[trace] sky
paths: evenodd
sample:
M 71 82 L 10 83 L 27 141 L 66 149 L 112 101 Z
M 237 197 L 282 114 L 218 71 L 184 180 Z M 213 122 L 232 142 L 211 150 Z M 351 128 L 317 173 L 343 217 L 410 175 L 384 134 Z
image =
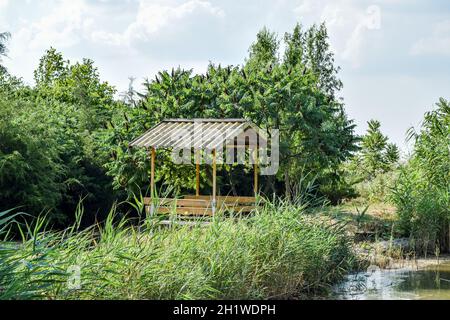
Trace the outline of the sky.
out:
M 281 41 L 285 32 L 291 32 L 297 22 L 307 27 L 315 23 L 325 22 L 329 31 L 330 41 L 344 86 L 340 94 L 344 99 L 348 116 L 356 121 L 358 134 L 365 133 L 369 119 L 380 119 L 383 132 L 404 151 L 408 150 L 405 141 L 406 131 L 413 126 L 418 127 L 425 112 L 431 110 L 440 97 L 450 99 L 450 1 L 446 0 L 271 0 L 31 0 L 0 0 L 0 32 L 8 30 L 11 34 L 8 57 L 4 59 L 4 64 L 12 74 L 22 77 L 26 83 L 33 84 L 33 72 L 45 50 L 52 46 L 73 62 L 86 58 L 94 59 L 102 78 L 115 86 L 119 92 L 128 89 L 129 77 L 135 77 L 138 85 L 146 78 L 153 78 L 158 71 L 179 66 L 200 73 L 205 71 L 209 62 L 238 65 L 243 63 L 248 54 L 248 48 L 255 39 L 257 32 L 265 26 L 278 34 Z

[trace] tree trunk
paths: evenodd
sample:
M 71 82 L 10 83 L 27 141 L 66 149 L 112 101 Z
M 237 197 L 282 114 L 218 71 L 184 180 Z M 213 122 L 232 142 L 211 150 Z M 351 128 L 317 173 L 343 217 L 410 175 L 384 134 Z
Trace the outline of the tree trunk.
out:
M 288 170 L 286 170 L 285 173 L 285 192 L 286 200 L 290 201 L 291 199 L 291 186 L 289 174 Z
M 230 185 L 230 186 L 233 196 L 238 196 L 234 183 L 233 184 L 232 173 L 229 171 L 227 171 L 228 178 Z

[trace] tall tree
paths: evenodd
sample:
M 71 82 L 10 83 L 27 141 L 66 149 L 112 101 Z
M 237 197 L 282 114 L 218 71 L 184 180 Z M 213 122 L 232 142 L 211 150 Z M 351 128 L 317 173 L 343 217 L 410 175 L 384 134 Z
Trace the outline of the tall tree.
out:
M 330 48 L 327 29 L 325 24 L 315 25 L 305 31 L 300 24 L 297 24 L 292 33 L 286 33 L 284 38 L 286 46 L 284 57 L 284 63 L 290 67 L 299 66 L 309 70 L 316 78 L 318 88 L 323 92 L 333 98 L 343 87 L 342 81 L 338 77 L 339 67 L 335 65 L 334 55 Z
M 264 28 L 259 32 L 258 32 L 256 41 L 250 46 L 249 53 L 249 58 L 246 64 L 253 66 L 257 68 L 267 68 L 274 64 L 278 63 L 278 59 L 279 41 L 276 34 L 270 31 L 266 28 Z
M 92 60 L 88 59 L 72 64 L 68 60 L 64 60 L 62 54 L 51 47 L 40 60 L 38 68 L 34 71 L 34 76 L 38 91 L 41 96 L 46 98 L 50 97 L 62 102 L 77 106 L 79 109 L 80 125 L 86 130 L 92 132 L 104 126 L 110 118 L 111 108 L 114 103 L 114 99 L 115 89 L 106 82 L 101 82 L 99 73 Z
M 356 166 L 358 171 L 362 173 L 362 179 L 370 179 L 381 173 L 385 173 L 392 169 L 393 166 L 398 163 L 400 156 L 398 147 L 394 144 L 388 142 L 388 137 L 381 132 L 381 123 L 376 120 L 370 120 L 368 123 L 368 128 L 367 133 L 362 137 L 361 150 L 360 154 L 355 157 Z
M 5 69 L 5 68 L 2 64 L 2 57 L 5 57 L 7 53 L 7 49 L 6 45 L 7 39 L 8 41 L 10 37 L 10 33 L 6 32 L 2 32 L 1 34 L 0 32 L 0 71 L 4 71 Z

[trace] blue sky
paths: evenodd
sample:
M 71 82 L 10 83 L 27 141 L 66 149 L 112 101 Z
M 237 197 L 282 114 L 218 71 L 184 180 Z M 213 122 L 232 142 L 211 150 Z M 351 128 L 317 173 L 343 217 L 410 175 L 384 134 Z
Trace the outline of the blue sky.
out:
M 367 121 L 373 118 L 381 120 L 384 133 L 405 150 L 405 133 L 408 128 L 419 124 L 425 111 L 430 110 L 440 96 L 450 99 L 450 2 L 446 0 L 427 1 L 409 0 L 289 0 L 227 0 L 163 0 L 0 0 L 0 30 L 10 31 L 13 37 L 9 44 L 9 56 L 4 62 L 12 74 L 23 77 L 26 82 L 32 83 L 32 74 L 45 50 L 52 45 L 73 61 L 87 57 L 93 59 L 100 70 L 101 76 L 122 91 L 128 87 L 128 77 L 135 76 L 140 83 L 146 77 L 152 78 L 157 71 L 177 66 L 192 68 L 197 72 L 203 72 L 209 61 L 224 64 L 242 64 L 258 30 L 265 26 L 282 36 L 299 22 L 306 26 L 325 21 L 329 29 L 330 39 L 337 63 L 343 68 L 339 74 L 345 85 L 341 93 L 348 113 L 358 123 L 358 134 L 365 131 Z

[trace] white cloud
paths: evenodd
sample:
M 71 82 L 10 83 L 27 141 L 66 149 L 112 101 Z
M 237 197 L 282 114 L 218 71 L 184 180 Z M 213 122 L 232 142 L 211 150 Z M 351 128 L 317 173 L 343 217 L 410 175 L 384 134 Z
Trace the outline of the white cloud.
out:
M 52 46 L 60 50 L 70 48 L 86 39 L 84 35 L 89 34 L 92 24 L 92 11 L 86 0 L 60 0 L 56 1 L 51 0 L 47 1 L 43 1 L 34 8 L 41 10 L 46 13 L 39 18 L 31 20 L 29 17 L 21 16 L 14 21 L 15 29 L 10 29 L 12 36 L 9 46 L 9 58 L 6 62 L 6 66 L 10 71 L 24 76 L 29 82 L 32 77 L 31 75 L 44 51 Z
M 340 0 L 331 2 L 323 0 L 304 0 L 301 5 L 294 9 L 294 12 L 301 21 L 325 22 L 331 35 L 332 48 L 338 56 L 344 60 L 349 61 L 354 67 L 358 67 L 362 62 L 362 52 L 368 32 L 381 28 L 381 8 L 377 6 L 370 6 L 366 7 L 357 2 L 346 0 Z
M 91 36 L 94 41 L 98 41 L 114 45 L 128 45 L 133 41 L 147 41 L 153 35 L 166 27 L 176 25 L 183 19 L 196 13 L 216 17 L 222 18 L 226 15 L 223 10 L 217 7 L 213 6 L 210 2 L 201 0 L 191 0 L 176 6 L 164 5 L 147 0 L 141 0 L 135 20 L 128 26 L 124 32 L 120 33 L 113 33 L 103 30 L 93 32 Z
M 356 118 L 361 126 L 372 117 L 380 119 L 388 132 L 396 135 L 395 142 L 402 143 L 404 132 L 449 87 L 450 67 L 448 63 L 450 29 L 448 20 L 438 25 L 421 39 L 424 27 L 432 25 L 450 14 L 450 7 L 438 1 L 384 0 L 304 0 L 249 1 L 241 0 L 146 0 L 0 0 L 0 30 L 10 31 L 13 37 L 8 43 L 9 53 L 4 62 L 10 73 L 22 77 L 30 84 L 33 80 L 33 72 L 45 50 L 51 46 L 62 52 L 65 58 L 75 61 L 88 57 L 93 59 L 103 79 L 117 86 L 120 92 L 128 87 L 128 75 L 137 77 L 137 85 L 145 77 L 152 78 L 156 72 L 178 66 L 203 73 L 209 61 L 225 64 L 240 64 L 247 54 L 247 50 L 258 30 L 265 26 L 281 35 L 292 28 L 297 21 L 306 26 L 326 20 L 332 48 L 336 55 L 336 63 L 343 67 L 340 75 L 345 85 L 343 93 L 350 116 Z M 376 11 L 367 12 L 369 3 L 377 3 L 382 9 L 381 31 L 370 31 L 378 28 Z M 417 60 L 408 54 L 410 49 L 413 54 L 447 53 L 432 59 L 420 55 Z M 418 78 L 417 82 L 408 80 L 410 76 Z M 355 70 L 350 65 L 362 67 Z M 418 94 L 408 95 L 412 90 Z
M 413 55 L 426 55 L 430 54 L 443 55 L 450 55 L 450 20 L 444 20 L 434 25 L 432 33 L 429 37 L 419 39 L 417 42 L 412 45 L 410 52 Z
M 7 9 L 9 4 L 9 0 L 0 0 L 0 32 L 4 31 L 8 29 L 8 25 L 5 21 L 5 15 L 6 9 Z
M 42 1 L 33 1 L 25 6 L 26 10 L 15 18 L 12 13 L 19 5 L 10 1 L 7 10 L 0 10 L 0 30 L 8 30 L 12 32 L 12 38 L 9 44 L 9 58 L 4 61 L 11 73 L 19 74 L 31 81 L 32 73 L 44 51 L 52 46 L 72 60 L 88 56 L 98 61 L 102 58 L 108 59 L 141 58 L 149 59 L 150 55 L 155 54 L 160 59 L 174 60 L 174 55 L 169 57 L 168 53 L 176 53 L 179 47 L 186 48 L 185 41 L 191 43 L 197 39 L 196 34 L 213 26 L 216 21 L 223 21 L 225 11 L 205 0 L 163 1 L 154 0 L 126 1 L 119 3 L 108 0 L 46 0 Z M 188 49 L 178 63 L 182 64 L 186 59 L 192 61 L 197 59 L 193 49 Z M 113 53 L 107 49 L 107 45 L 117 45 Z M 205 47 L 197 46 L 195 52 L 203 52 Z M 28 13 L 30 9 L 39 13 L 34 17 Z M 0 0 L 0 5 L 6 4 L 6 0 Z M 3 13 L 7 19 L 1 19 Z M 2 28 L 2 22 L 7 23 Z
M 4 9 L 8 6 L 9 2 L 9 0 L 0 0 L 0 10 L 3 9 Z
M 61 0 L 56 3 L 47 15 L 36 21 L 31 23 L 26 20 L 21 21 L 22 26 L 15 32 L 13 40 L 13 48 L 18 44 L 22 49 L 31 50 L 39 50 L 53 46 L 60 48 L 70 47 L 80 42 L 86 30 L 90 28 L 91 24 L 92 18 L 89 18 L 89 7 L 84 0 Z

